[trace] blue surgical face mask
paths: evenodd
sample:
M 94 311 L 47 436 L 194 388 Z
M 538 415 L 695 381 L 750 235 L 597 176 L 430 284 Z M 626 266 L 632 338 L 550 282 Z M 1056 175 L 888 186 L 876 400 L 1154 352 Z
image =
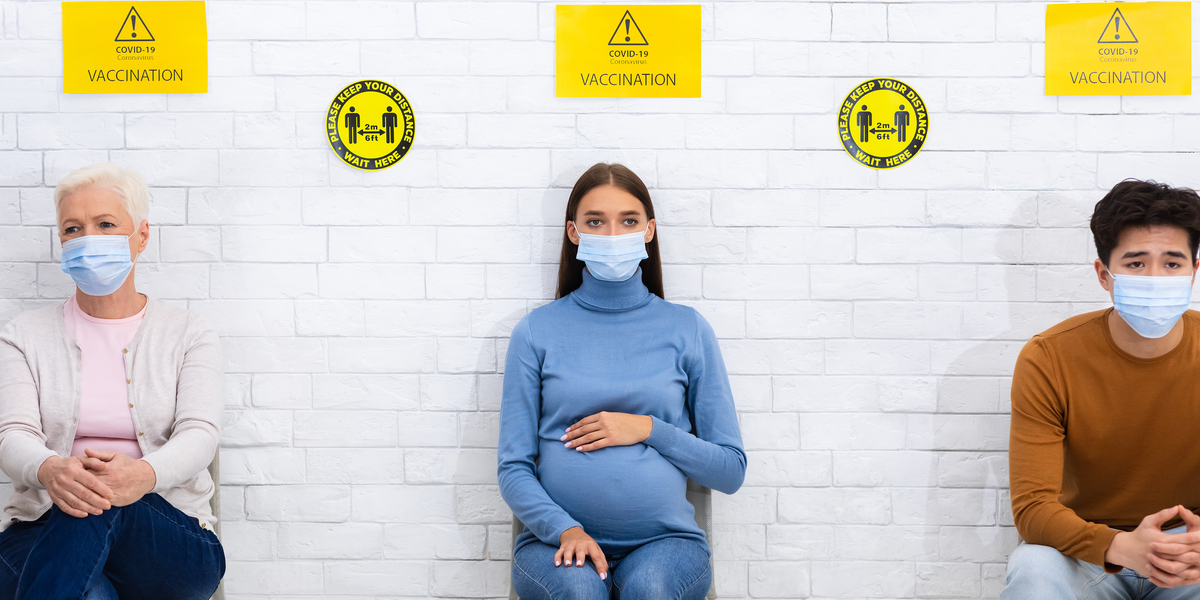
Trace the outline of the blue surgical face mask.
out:
M 1155 339 L 1164 337 L 1175 325 L 1189 306 L 1192 287 L 1192 276 L 1144 276 L 1112 274 L 1114 282 L 1113 294 L 1116 311 L 1131 328 L 1142 337 Z
M 81 291 L 91 296 L 107 296 L 118 290 L 128 277 L 133 267 L 128 241 L 135 233 L 123 238 L 118 235 L 88 235 L 66 241 L 62 246 L 61 269 L 72 278 Z
M 634 275 L 642 259 L 648 258 L 645 240 L 645 231 L 611 236 L 586 234 L 578 232 L 580 239 L 576 258 L 586 263 L 589 271 L 595 278 L 604 281 L 625 281 Z

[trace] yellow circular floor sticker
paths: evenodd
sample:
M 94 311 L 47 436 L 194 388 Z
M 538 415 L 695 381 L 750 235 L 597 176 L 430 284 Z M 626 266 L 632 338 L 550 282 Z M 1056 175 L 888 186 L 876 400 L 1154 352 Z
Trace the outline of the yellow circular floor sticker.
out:
M 894 168 L 912 159 L 921 149 L 927 136 L 929 119 L 927 109 L 920 95 L 908 85 L 898 80 L 889 78 L 876 78 L 865 82 L 851 91 L 841 106 L 838 119 L 839 133 L 844 148 L 857 161 L 871 168 L 884 169 Z
M 391 84 L 376 80 L 362 80 L 349 85 L 341 90 L 330 105 L 327 116 L 327 134 L 331 147 L 341 160 L 354 167 L 365 170 L 377 170 L 389 167 L 403 159 L 410 149 L 415 135 L 415 119 L 411 105 L 405 96 Z

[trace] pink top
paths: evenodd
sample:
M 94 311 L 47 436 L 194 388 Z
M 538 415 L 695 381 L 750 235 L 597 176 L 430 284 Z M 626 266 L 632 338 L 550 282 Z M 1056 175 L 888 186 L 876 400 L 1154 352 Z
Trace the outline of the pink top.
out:
M 80 345 L 82 352 L 82 394 L 79 421 L 71 452 L 71 456 L 83 456 L 85 449 L 118 451 L 139 460 L 142 456 L 128 401 L 128 388 L 123 351 L 135 335 L 145 314 L 145 308 L 135 316 L 121 319 L 101 319 L 90 316 L 80 309 L 74 295 L 64 305 L 64 318 L 67 331 Z

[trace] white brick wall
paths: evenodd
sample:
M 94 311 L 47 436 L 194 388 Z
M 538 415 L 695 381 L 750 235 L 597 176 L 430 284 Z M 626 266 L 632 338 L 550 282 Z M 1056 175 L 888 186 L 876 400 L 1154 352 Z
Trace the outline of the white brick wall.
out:
M 1086 218 L 1105 188 L 1128 176 L 1196 186 L 1200 97 L 1044 97 L 1042 2 L 717 2 L 703 5 L 704 95 L 698 100 L 558 99 L 553 96 L 554 4 L 523 2 L 271 2 L 208 2 L 211 77 L 208 95 L 61 95 L 61 12 L 57 3 L 0 1 L 0 319 L 61 299 L 73 289 L 57 267 L 50 192 L 60 175 L 92 161 L 113 160 L 139 168 L 154 188 L 153 242 L 137 268 L 140 288 L 206 315 L 223 334 L 228 386 L 223 458 L 227 585 L 231 599 L 506 597 L 511 516 L 496 491 L 495 454 L 502 365 L 511 326 L 552 295 L 566 192 L 582 169 L 600 160 L 628 163 L 652 186 L 658 204 L 668 297 L 700 309 L 719 334 L 738 402 L 750 465 L 743 491 L 715 498 L 717 588 L 727 598 L 994 598 L 1002 586 L 1006 556 L 1016 543 L 1007 490 L 1008 375 L 1024 339 L 1059 320 L 1106 303 L 1092 276 Z M 931 109 L 931 136 L 922 156 L 894 171 L 872 172 L 847 157 L 836 142 L 835 110 L 848 90 L 871 76 L 896 76 L 917 88 Z M 320 115 L 342 85 L 361 78 L 383 78 L 405 92 L 417 109 L 417 141 L 409 157 L 387 171 L 364 174 L 340 163 L 327 148 Z

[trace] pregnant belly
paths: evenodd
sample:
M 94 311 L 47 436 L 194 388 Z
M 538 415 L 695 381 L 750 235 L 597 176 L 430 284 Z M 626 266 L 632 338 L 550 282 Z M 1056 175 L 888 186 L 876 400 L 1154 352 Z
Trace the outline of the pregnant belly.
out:
M 567 449 L 559 442 L 543 441 L 538 470 L 540 480 L 551 499 L 582 525 L 585 531 L 604 546 L 645 539 L 665 534 L 696 530 L 692 506 L 686 500 L 686 475 L 653 449 L 642 444 L 630 446 L 606 448 L 588 453 Z

